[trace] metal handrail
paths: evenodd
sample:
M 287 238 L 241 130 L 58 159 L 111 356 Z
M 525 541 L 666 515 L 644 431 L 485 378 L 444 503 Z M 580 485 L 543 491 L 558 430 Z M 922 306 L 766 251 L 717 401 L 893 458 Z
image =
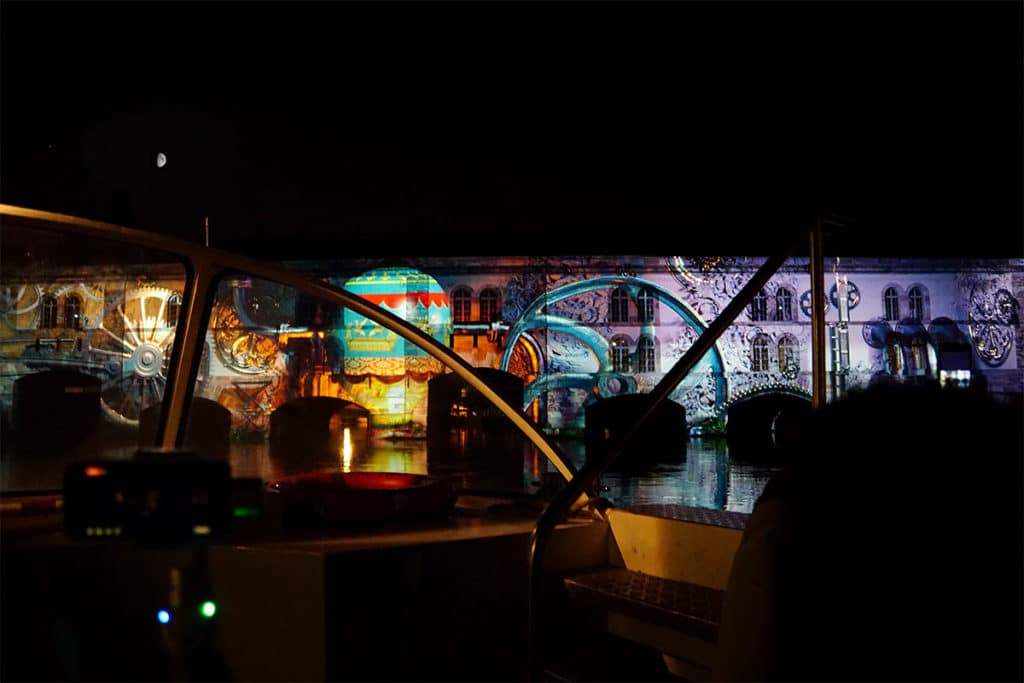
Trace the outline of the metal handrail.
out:
M 739 314 L 777 271 L 795 249 L 795 243 L 780 253 L 768 258 L 740 291 L 649 393 L 645 410 L 631 428 L 612 438 L 603 458 L 588 460 L 572 479 L 553 497 L 540 514 L 531 535 L 528 563 L 528 599 L 527 670 L 530 680 L 540 680 L 539 627 L 542 610 L 541 592 L 545 551 L 555 526 L 563 520 L 580 497 L 593 489 L 598 479 L 618 457 L 627 445 L 639 432 L 658 406 L 688 374 Z

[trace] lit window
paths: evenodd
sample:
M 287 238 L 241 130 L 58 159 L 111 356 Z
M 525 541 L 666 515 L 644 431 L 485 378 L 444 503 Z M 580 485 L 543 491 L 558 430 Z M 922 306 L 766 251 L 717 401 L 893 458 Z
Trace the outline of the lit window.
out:
M 768 338 L 764 335 L 757 335 L 752 342 L 752 347 L 751 366 L 753 371 L 758 372 L 767 371 L 769 368 L 769 345 Z
M 180 314 L 181 298 L 179 295 L 175 294 L 168 298 L 165 310 L 165 325 L 168 327 L 175 327 L 177 323 Z
M 630 369 L 630 351 L 628 341 L 622 337 L 616 337 L 611 344 L 612 368 L 615 372 L 629 373 Z
M 654 319 L 654 297 L 650 290 L 645 288 L 640 290 L 637 296 L 638 317 L 640 322 L 652 322 Z
M 908 293 L 909 316 L 915 320 L 922 320 L 924 317 L 924 297 L 920 288 L 915 286 L 910 289 Z
M 903 364 L 902 359 L 901 347 L 897 335 L 890 335 L 886 344 L 886 352 L 885 356 L 886 368 L 889 374 L 894 375 L 898 375 L 901 373 Z
M 750 306 L 750 319 L 753 321 L 767 321 L 767 298 L 763 290 L 760 290 L 754 297 Z
M 799 360 L 795 340 L 790 337 L 783 337 L 778 344 L 778 363 L 780 371 L 785 371 L 789 366 L 798 367 Z
M 915 336 L 910 343 L 910 351 L 907 363 L 907 374 L 924 374 L 927 369 L 927 359 L 926 342 L 921 336 Z
M 488 288 L 481 291 L 480 296 L 480 317 L 483 322 L 494 322 L 500 320 L 500 295 L 497 289 L 492 288 Z
M 883 299 L 885 319 L 889 321 L 899 321 L 899 295 L 895 288 L 889 287 L 884 292 Z
M 610 322 L 623 323 L 629 321 L 629 294 L 622 288 L 616 288 L 611 291 L 610 312 Z
M 73 294 L 67 296 L 64 301 L 63 308 L 63 321 L 64 327 L 76 330 L 82 330 L 82 325 L 81 312 L 82 302 L 81 298 Z
M 650 336 L 641 336 L 638 342 L 637 354 L 638 358 L 638 372 L 655 372 L 655 346 L 654 341 Z
M 465 287 L 458 287 L 452 293 L 451 297 L 453 321 L 456 323 L 468 323 L 471 319 L 471 294 L 469 289 Z
M 57 328 L 57 313 L 58 309 L 56 297 L 51 296 L 44 296 L 40 305 L 40 309 L 39 328 L 44 329 L 53 328 Z
M 776 294 L 776 320 L 781 321 L 793 321 L 793 305 L 794 297 L 792 291 L 781 287 Z

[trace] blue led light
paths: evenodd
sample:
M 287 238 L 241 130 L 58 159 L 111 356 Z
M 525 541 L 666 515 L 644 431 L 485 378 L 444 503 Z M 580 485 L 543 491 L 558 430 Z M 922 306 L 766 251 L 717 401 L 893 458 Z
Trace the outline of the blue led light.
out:
M 160 609 L 157 613 L 157 617 L 158 621 L 162 624 L 166 624 L 170 622 L 171 616 L 169 611 L 165 609 Z

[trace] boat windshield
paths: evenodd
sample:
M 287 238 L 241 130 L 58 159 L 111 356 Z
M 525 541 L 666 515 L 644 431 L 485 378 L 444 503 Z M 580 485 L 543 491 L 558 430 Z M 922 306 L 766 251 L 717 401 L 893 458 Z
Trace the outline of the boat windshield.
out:
M 573 463 L 531 423 L 524 407 L 524 380 L 511 372 L 472 368 L 446 347 L 452 335 L 452 318 L 446 293 L 428 276 L 406 269 L 374 271 L 342 288 L 290 270 L 135 231 L 3 206 L 4 265 L 0 278 L 3 446 L 0 487 L 4 493 L 59 492 L 67 464 L 93 458 L 130 459 L 142 447 L 175 446 L 230 463 L 232 476 L 267 481 L 312 472 L 383 471 L 454 477 L 457 489 L 532 494 L 573 475 Z

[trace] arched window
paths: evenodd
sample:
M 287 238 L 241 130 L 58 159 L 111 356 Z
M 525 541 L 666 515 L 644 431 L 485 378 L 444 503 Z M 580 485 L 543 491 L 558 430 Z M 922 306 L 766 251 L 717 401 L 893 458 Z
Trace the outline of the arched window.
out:
M 897 291 L 894 287 L 889 287 L 884 290 L 883 297 L 883 303 L 885 319 L 889 321 L 897 321 L 900 319 L 899 302 L 899 295 Z
M 767 297 L 764 290 L 760 290 L 754 297 L 750 305 L 750 319 L 753 321 L 767 321 Z
M 645 335 L 640 337 L 637 350 L 638 364 L 638 372 L 655 372 L 655 347 L 654 340 L 649 336 Z
M 76 330 L 82 330 L 82 325 L 81 310 L 82 302 L 81 298 L 76 295 L 72 294 L 65 297 L 63 308 L 63 323 L 64 327 Z
M 498 290 L 494 288 L 486 288 L 481 291 L 480 296 L 480 317 L 483 322 L 494 322 L 500 320 L 500 294 Z
M 48 295 L 43 297 L 40 304 L 40 309 L 39 328 L 44 329 L 57 327 L 57 316 L 58 308 L 56 298 Z
M 612 371 L 626 373 L 630 372 L 630 350 L 628 340 L 623 337 L 616 337 L 611 341 Z
M 920 287 L 914 286 L 908 292 L 909 317 L 919 321 L 924 319 L 924 296 Z
M 794 339 L 788 336 L 780 339 L 778 343 L 778 366 L 780 371 L 784 371 L 791 366 L 799 368 L 799 362 L 798 349 Z
M 454 289 L 451 295 L 452 314 L 454 323 L 468 323 L 471 319 L 471 293 L 468 287 L 461 286 Z
M 629 322 L 629 296 L 625 289 L 620 287 L 612 290 L 610 300 L 610 313 L 609 311 L 610 322 L 619 323 Z
M 165 325 L 168 327 L 175 327 L 177 323 L 180 314 L 181 298 L 179 294 L 173 294 L 168 298 L 164 314 L 165 320 Z
M 757 335 L 752 342 L 752 346 L 751 367 L 754 372 L 769 371 L 769 341 L 767 335 Z
M 637 297 L 638 317 L 640 322 L 652 322 L 654 319 L 654 297 L 649 289 L 643 288 L 638 293 Z
M 789 289 L 781 288 L 776 292 L 776 321 L 793 321 L 793 307 L 794 295 Z

